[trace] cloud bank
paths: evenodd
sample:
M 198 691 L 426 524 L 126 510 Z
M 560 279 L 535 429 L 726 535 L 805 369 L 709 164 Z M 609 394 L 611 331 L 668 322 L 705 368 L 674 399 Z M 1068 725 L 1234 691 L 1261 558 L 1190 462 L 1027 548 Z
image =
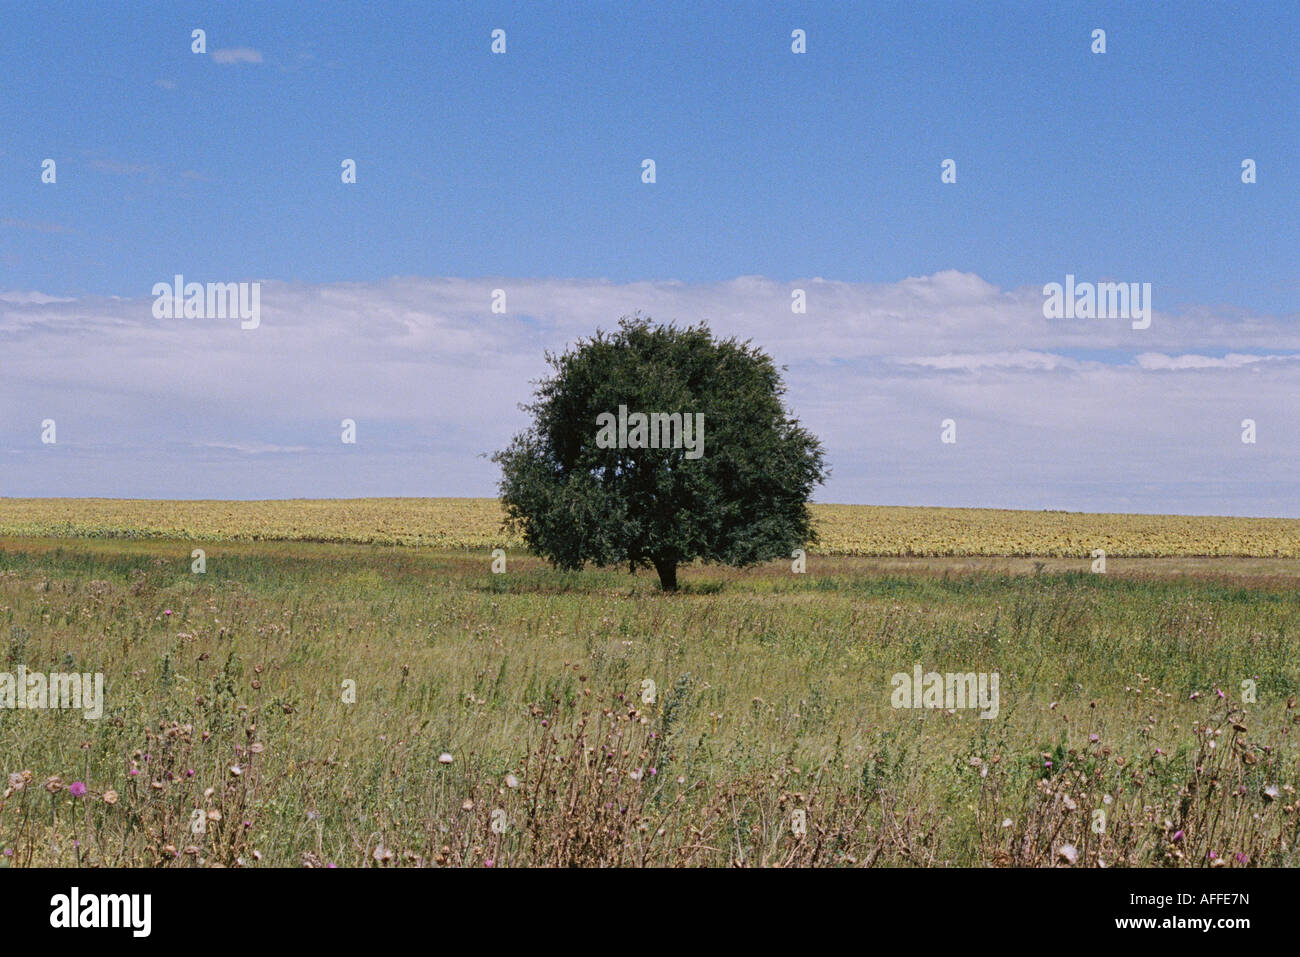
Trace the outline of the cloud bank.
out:
M 0 294 L 0 495 L 225 498 L 494 494 L 497 470 L 484 458 L 527 423 L 518 407 L 547 368 L 542 356 L 638 310 L 661 321 L 707 322 L 716 334 L 752 339 L 787 368 L 787 404 L 825 443 L 833 477 L 816 497 L 824 502 L 1300 516 L 1295 468 L 1300 459 L 1300 317 L 1259 315 L 1223 306 L 1162 313 L 1157 288 L 1151 328 L 1137 331 L 1124 319 L 1045 320 L 1041 287 L 1002 291 L 974 274 L 947 271 L 885 284 L 743 277 L 719 283 L 485 278 L 405 278 L 319 285 L 264 281 L 260 327 L 242 331 L 237 319 L 154 319 L 151 298 L 58 298 L 31 291 Z M 357 444 L 339 441 L 344 418 L 357 421 Z M 957 444 L 939 442 L 944 419 L 957 421 Z M 41 444 L 41 422 L 57 422 L 57 444 Z M 1245 418 L 1256 421 L 1256 443 L 1240 441 Z M 490 311 L 496 288 L 506 292 L 506 314 Z M 807 312 L 791 312 L 795 289 L 805 291 Z

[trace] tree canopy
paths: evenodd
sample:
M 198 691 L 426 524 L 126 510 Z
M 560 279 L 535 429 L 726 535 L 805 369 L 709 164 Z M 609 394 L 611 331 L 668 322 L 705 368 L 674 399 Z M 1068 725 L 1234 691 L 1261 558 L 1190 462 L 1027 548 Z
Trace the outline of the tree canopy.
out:
M 779 557 L 815 540 L 808 503 L 811 492 L 827 475 L 821 443 L 788 414 L 782 403 L 785 386 L 771 358 L 747 341 L 715 339 L 704 324 L 681 328 L 639 316 L 622 318 L 615 333 L 598 332 L 560 354 L 546 353 L 554 374 L 538 382 L 534 403 L 522 407 L 533 414 L 532 425 L 492 458 L 502 467 L 500 490 L 509 526 L 520 532 L 528 547 L 561 568 L 574 569 L 590 564 L 656 568 L 664 591 L 676 590 L 678 565 L 695 560 L 742 567 Z

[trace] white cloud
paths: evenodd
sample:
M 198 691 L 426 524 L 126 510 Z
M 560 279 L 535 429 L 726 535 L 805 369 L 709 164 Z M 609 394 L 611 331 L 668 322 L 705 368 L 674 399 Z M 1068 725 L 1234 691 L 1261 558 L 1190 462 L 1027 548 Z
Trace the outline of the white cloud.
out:
M 74 302 L 73 298 L 49 296 L 36 291 L 6 291 L 0 290 L 0 302 L 6 302 L 18 305 L 25 304 L 38 304 L 66 302 Z
M 235 451 L 246 454 L 289 453 L 304 452 L 308 450 L 308 446 L 285 446 L 261 443 L 203 442 L 193 443 L 195 447 L 211 449 Z
M 1048 370 L 1059 369 L 1079 369 L 1081 364 L 1061 356 L 1043 352 L 1021 350 L 1016 352 L 1004 352 L 980 354 L 948 354 L 937 356 L 902 357 L 897 360 L 899 364 L 918 366 L 935 369 L 973 371 L 992 368 Z
M 1172 371 L 1211 369 L 1234 369 L 1265 362 L 1292 362 L 1300 360 L 1300 355 L 1229 354 L 1219 357 L 1208 355 L 1187 354 L 1174 356 L 1157 353 L 1142 353 L 1135 358 L 1138 363 L 1143 369 Z
M 229 497 L 492 494 L 497 470 L 479 454 L 502 448 L 527 419 L 516 405 L 531 398 L 531 382 L 547 372 L 542 356 L 638 310 L 660 321 L 708 321 L 714 333 L 752 339 L 788 369 L 786 402 L 825 443 L 833 473 L 821 501 L 1255 514 L 1300 514 L 1293 469 L 1300 454 L 1300 365 L 1285 353 L 1300 350 L 1299 318 L 1204 309 L 1155 314 L 1148 330 L 1133 330 L 1127 320 L 1044 320 L 1041 287 L 1004 291 L 973 275 L 949 271 L 888 284 L 857 284 L 815 279 L 781 283 L 755 276 L 714 283 L 425 278 L 317 285 L 264 281 L 261 328 L 241 331 L 238 320 L 154 320 L 151 297 L 58 299 L 33 293 L 0 293 L 0 447 L 32 450 L 26 455 L 0 454 L 1 494 Z M 46 416 L 58 420 L 59 446 L 40 447 L 37 426 Z M 958 445 L 939 443 L 940 421 L 958 420 Z M 1259 422 L 1259 443 L 1240 443 L 1241 419 Z M 339 442 L 343 418 L 357 420 L 357 445 Z M 791 313 L 791 289 L 807 291 L 807 315 Z M 507 315 L 490 313 L 493 288 L 507 291 Z M 230 281 L 257 277 L 187 275 L 186 279 Z
M 213 62 L 221 65 L 244 64 L 260 64 L 264 61 L 261 52 L 251 48 L 241 47 L 239 48 L 226 48 L 213 50 L 210 55 Z

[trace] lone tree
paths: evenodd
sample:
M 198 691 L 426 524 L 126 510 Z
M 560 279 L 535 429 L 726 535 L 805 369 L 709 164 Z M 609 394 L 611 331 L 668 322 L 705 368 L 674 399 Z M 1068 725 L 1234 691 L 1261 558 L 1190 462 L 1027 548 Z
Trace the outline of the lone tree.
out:
M 786 390 L 772 359 L 746 341 L 714 339 L 704 324 L 685 328 L 655 326 L 647 317 L 624 317 L 615 333 L 599 332 L 560 355 L 545 354 L 555 374 L 538 382 L 535 402 L 521 407 L 535 416 L 531 427 L 492 458 L 504 471 L 499 490 L 507 511 L 506 526 L 521 533 L 528 547 L 562 569 L 579 569 L 586 563 L 656 568 L 664 592 L 676 590 L 678 564 L 694 560 L 742 567 L 790 554 L 791 550 L 816 540 L 807 503 L 811 492 L 827 475 L 820 442 L 786 413 L 780 398 Z

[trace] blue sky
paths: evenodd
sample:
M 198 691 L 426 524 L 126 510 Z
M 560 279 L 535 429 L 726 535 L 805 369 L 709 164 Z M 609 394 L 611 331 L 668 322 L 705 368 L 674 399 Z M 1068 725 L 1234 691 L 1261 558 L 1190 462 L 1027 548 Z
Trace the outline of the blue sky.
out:
M 545 348 L 557 348 L 637 308 L 755 338 L 791 367 L 790 403 L 826 440 L 835 474 L 822 500 L 1296 515 L 1300 296 L 1298 27 L 1296 4 L 1067 4 L 938 2 L 925 4 L 107 4 L 0 5 L 0 465 L 0 493 L 202 497 L 492 493 L 495 473 L 477 454 L 506 444 Z M 1144 334 L 1119 323 L 1047 328 L 1036 314 L 1043 284 L 1065 278 L 1151 282 L 1157 320 Z M 195 281 L 265 281 L 262 329 L 163 326 L 150 313 L 152 285 L 179 273 Z M 938 418 L 952 413 L 968 424 L 956 458 L 930 460 Z M 338 458 L 337 420 L 367 409 L 352 465 Z M 1247 414 L 1269 423 L 1247 463 L 1235 431 Z M 59 412 L 59 447 L 31 448 L 37 421 Z M 806 317 L 789 314 L 789 289 L 818 283 Z M 487 312 L 492 288 L 511 292 L 508 316 Z M 1012 469 L 1005 452 L 1020 442 L 1035 468 Z M 1089 462 L 1110 462 L 1121 471 L 1079 478 Z M 357 160 L 358 183 L 340 183 L 342 159 Z M 506 30 L 507 54 L 489 53 L 492 29 Z M 57 160 L 57 184 L 40 182 L 43 159 Z M 206 30 L 207 54 L 190 52 L 192 29 Z M 791 53 L 792 29 L 806 30 L 808 53 Z M 1258 183 L 1241 183 L 1242 159 L 1256 160 Z M 955 159 L 957 183 L 940 183 L 940 162 Z M 1090 52 L 1092 29 L 1106 30 L 1106 54 Z M 655 159 L 657 183 L 641 183 L 642 159 Z
M 419 275 L 715 280 L 748 274 L 881 282 L 948 269 L 971 271 L 1006 288 L 1062 273 L 1139 276 L 1160 288 L 1164 305 L 1227 303 L 1267 311 L 1293 310 L 1300 293 L 1297 188 L 1299 11 L 1295 4 L 1059 4 L 938 2 L 929 4 L 208 4 L 50 4 L 38 15 L 9 4 L 0 43 L 6 73 L 0 163 L 7 218 L 71 231 L 0 230 L 8 285 L 62 294 L 137 294 L 182 260 L 193 274 L 322 282 Z M 210 49 L 257 49 L 264 61 L 221 66 L 190 52 L 190 29 L 205 28 Z M 36 174 L 45 156 L 60 162 L 58 188 L 43 187 Z M 358 184 L 344 189 L 338 178 L 342 158 L 358 160 Z M 1256 159 L 1260 182 L 1243 190 L 1239 162 Z M 489 55 L 489 32 L 507 30 L 507 55 Z M 957 185 L 939 183 L 939 162 L 957 160 Z M 789 32 L 805 28 L 810 52 L 792 55 Z M 1089 52 L 1092 28 L 1107 29 L 1107 53 Z M 640 162 L 656 159 L 658 183 L 640 183 Z

